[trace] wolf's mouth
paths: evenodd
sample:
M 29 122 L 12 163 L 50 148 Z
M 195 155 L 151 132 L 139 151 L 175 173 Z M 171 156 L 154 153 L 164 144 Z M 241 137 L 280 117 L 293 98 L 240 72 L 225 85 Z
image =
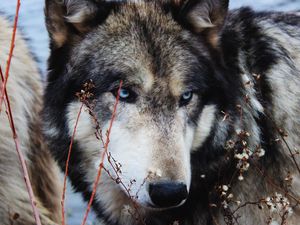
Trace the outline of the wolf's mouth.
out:
M 172 209 L 177 208 L 183 205 L 186 201 L 187 200 L 183 200 L 178 204 L 173 206 L 165 207 L 160 207 L 155 205 L 151 203 L 150 203 L 145 206 L 144 207 L 149 210 L 156 211 L 163 211 Z

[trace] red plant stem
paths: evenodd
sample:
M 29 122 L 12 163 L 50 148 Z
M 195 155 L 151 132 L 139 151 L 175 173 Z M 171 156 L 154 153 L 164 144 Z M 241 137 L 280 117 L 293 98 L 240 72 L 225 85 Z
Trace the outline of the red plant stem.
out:
M 110 139 L 109 139 L 113 124 L 114 120 L 116 116 L 117 106 L 119 102 L 120 91 L 123 83 L 121 80 L 120 83 L 117 96 L 112 115 L 109 126 L 108 130 L 107 130 L 105 146 L 104 145 L 104 150 L 101 155 L 101 159 L 98 170 L 96 178 L 94 182 L 93 189 L 88 205 L 82 222 L 82 225 L 85 225 L 91 206 L 95 196 L 97 187 L 101 177 L 103 166 L 104 161 L 107 154 L 109 142 L 110 142 Z
M 6 109 L 7 114 L 11 129 L 14 130 L 15 130 L 14 124 L 10 121 L 12 121 L 11 111 L 9 111 L 10 105 L 10 101 L 8 100 L 8 96 L 7 89 L 5 88 L 4 92 L 5 96 L 4 94 L 4 100 L 6 101 L 4 101 Z M 3 75 L 1 65 L 0 68 L 0 73 L 2 84 L 4 81 L 4 77 Z
M 83 107 L 84 104 L 82 103 L 79 110 L 76 121 L 75 125 L 71 139 L 71 141 L 69 147 L 67 159 L 66 164 L 64 179 L 63 190 L 62 198 L 61 202 L 62 210 L 62 225 L 65 225 L 65 197 L 67 181 L 68 171 L 70 158 L 72 150 L 73 142 L 74 142 L 75 134 L 76 133 L 79 120 Z
M 36 206 L 36 202 L 34 196 L 32 188 L 30 181 L 25 159 L 22 152 L 20 148 L 20 143 L 17 134 L 15 126 L 9 99 L 8 96 L 6 88 L 4 89 L 5 99 L 5 104 L 7 107 L 8 117 L 11 128 L 13 135 L 13 139 L 15 143 L 16 150 L 18 154 L 19 159 L 21 163 L 22 171 L 23 173 L 26 186 L 29 196 L 33 211 L 35 220 L 36 221 L 36 225 L 41 225 L 41 223 L 38 210 Z M 0 73 L 2 82 L 4 82 L 4 78 L 1 67 L 0 65 Z
M 5 94 L 6 87 L 8 80 L 10 67 L 11 61 L 13 54 L 13 52 L 15 44 L 16 31 L 18 22 L 19 13 L 20 5 L 21 5 L 20 0 L 17 0 L 17 4 L 16 9 L 14 22 L 12 38 L 11 39 L 10 50 L 6 66 L 5 77 L 4 81 L 3 79 L 3 84 L 0 93 L 0 114 L 1 112 L 2 104 Z

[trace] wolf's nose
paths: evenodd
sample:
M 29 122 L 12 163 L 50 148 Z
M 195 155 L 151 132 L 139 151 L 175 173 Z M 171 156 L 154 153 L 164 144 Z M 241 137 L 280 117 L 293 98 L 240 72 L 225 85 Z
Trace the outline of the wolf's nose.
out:
M 174 182 L 159 182 L 155 183 L 150 183 L 149 186 L 149 194 L 152 201 L 157 207 L 173 207 L 179 205 L 182 201 L 186 199 L 188 194 L 187 187 L 184 183 Z

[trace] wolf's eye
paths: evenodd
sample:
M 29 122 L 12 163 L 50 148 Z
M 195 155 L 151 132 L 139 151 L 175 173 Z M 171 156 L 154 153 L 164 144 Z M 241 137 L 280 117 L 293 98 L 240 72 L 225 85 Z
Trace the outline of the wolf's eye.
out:
M 125 99 L 129 97 L 130 95 L 129 90 L 125 89 L 122 88 L 120 91 L 120 97 L 121 99 Z
M 135 102 L 136 98 L 137 98 L 137 94 L 133 91 L 127 88 L 121 88 L 120 90 L 119 97 L 120 101 L 131 103 Z M 112 93 L 116 96 L 118 95 L 118 90 L 116 90 Z
M 187 105 L 191 100 L 193 97 L 193 93 L 192 91 L 188 91 L 184 93 L 181 95 L 180 104 L 179 102 L 180 107 L 183 106 Z

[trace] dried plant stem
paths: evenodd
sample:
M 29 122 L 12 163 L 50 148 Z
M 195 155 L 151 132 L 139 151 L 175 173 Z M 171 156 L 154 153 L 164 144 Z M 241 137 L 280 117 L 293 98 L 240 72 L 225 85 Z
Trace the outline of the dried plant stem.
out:
M 261 168 L 256 164 L 254 162 L 253 164 L 256 169 L 261 175 L 267 179 L 267 182 L 275 188 L 281 191 L 287 195 L 289 197 L 299 204 L 300 204 L 300 199 L 299 199 L 279 186 L 278 185 L 274 183 L 273 179 Z
M 103 164 L 105 159 L 106 154 L 107 156 L 108 147 L 110 140 L 111 139 L 109 139 L 113 124 L 114 120 L 116 116 L 117 106 L 119 102 L 119 98 L 120 92 L 122 85 L 123 82 L 121 80 L 119 87 L 118 92 L 114 106 L 113 113 L 112 111 L 112 116 L 110 122 L 109 127 L 106 134 L 106 141 L 104 146 L 104 150 L 101 155 L 101 159 L 98 170 L 96 178 L 94 182 L 93 189 L 88 205 L 82 222 L 82 225 L 85 225 L 91 206 L 95 196 L 98 184 L 100 180 L 103 168 Z
M 256 202 L 246 202 L 243 204 L 239 206 L 234 210 L 232 211 L 232 215 L 233 215 L 242 208 L 243 208 L 249 205 L 258 205 L 264 200 L 260 200 Z
M 63 190 L 61 203 L 62 209 L 61 207 L 62 213 L 62 225 L 65 225 L 65 198 L 66 192 L 67 180 L 69 165 L 70 158 L 71 156 L 72 148 L 75 136 L 76 130 L 77 132 L 77 128 L 79 121 L 79 120 L 83 107 L 84 104 L 82 103 L 80 107 L 79 111 L 77 115 L 76 121 L 73 132 L 70 143 L 69 147 L 68 154 L 66 162 L 65 172 L 64 179 Z
M 0 112 L 1 114 L 1 110 L 3 101 L 5 94 L 6 86 L 8 81 L 10 66 L 14 48 L 15 44 L 16 31 L 18 22 L 19 13 L 20 5 L 21 5 L 20 0 L 17 0 L 17 4 L 16 9 L 14 23 L 12 36 L 11 41 L 9 54 L 6 66 L 5 75 L 5 76 L 2 81 L 2 85 L 0 93 Z
M 291 149 L 284 136 L 284 134 L 283 136 L 278 128 L 277 129 L 282 139 L 288 150 L 295 165 L 300 176 L 300 168 Z
M 145 225 L 145 223 L 139 211 L 139 208 L 136 202 L 137 197 L 139 192 L 141 188 L 145 183 L 148 178 L 148 176 L 144 179 L 143 183 L 140 186 L 135 196 L 132 196 L 130 188 L 130 186 L 128 187 L 124 184 L 121 177 L 120 178 L 121 171 L 120 164 L 118 164 L 116 160 L 113 157 L 110 152 L 106 151 L 106 155 L 108 162 L 113 170 L 113 172 L 115 175 L 115 177 L 111 174 L 109 170 L 105 168 L 103 164 L 103 169 L 111 179 L 124 188 L 131 199 L 134 207 L 138 216 L 138 220 L 142 222 L 143 225 Z M 96 126 L 96 130 L 95 135 L 98 140 L 100 140 L 102 145 L 105 146 L 105 144 L 100 127 L 97 117 L 93 111 L 93 107 L 88 101 L 84 101 L 84 103 L 88 109 L 90 114 L 94 120 Z
M 290 154 L 292 159 L 299 174 L 300 176 L 300 168 L 299 164 L 298 164 L 296 159 L 291 148 L 287 142 L 285 138 L 285 135 L 282 130 L 278 127 L 276 123 L 269 114 L 268 112 L 267 114 L 266 114 L 269 119 L 273 124 L 273 125 L 277 131 L 280 136 L 282 140 L 286 146 Z
M 111 160 L 112 157 L 110 153 L 106 156 L 108 157 L 108 161 L 111 166 L 112 167 L 116 177 L 113 177 L 109 171 L 110 170 L 106 169 L 103 165 L 103 168 L 110 178 L 118 184 L 120 184 L 126 191 L 128 195 L 131 199 L 136 213 L 137 213 L 138 220 L 144 225 L 146 225 L 139 210 L 139 207 L 136 201 L 138 194 L 141 188 L 145 183 L 148 178 L 148 177 L 145 178 L 139 189 L 135 195 L 136 196 L 132 196 L 130 189 L 130 187 L 128 188 L 124 183 L 121 178 L 119 174 L 120 172 L 116 168 Z M 116 161 L 113 158 L 114 162 Z
M 21 1 L 17 0 L 17 2 L 14 21 L 13 30 L 11 41 L 9 54 L 6 66 L 5 75 L 4 77 L 3 75 L 1 67 L 0 66 L 0 70 L 2 85 L 0 93 L 0 112 L 1 114 L 2 104 L 4 100 L 5 102 L 6 108 L 9 121 L 10 125 L 13 135 L 13 139 L 15 143 L 16 150 L 18 154 L 19 159 L 21 163 L 22 170 L 26 186 L 29 196 L 33 211 L 35 220 L 37 225 L 41 225 L 40 217 L 39 214 L 38 210 L 36 206 L 36 201 L 35 201 L 33 192 L 29 177 L 28 171 L 26 165 L 24 157 L 20 148 L 20 143 L 17 134 L 12 113 L 9 99 L 6 87 L 8 80 L 10 67 L 13 54 L 13 52 L 15 45 L 16 31 L 18 22 L 20 5 L 21 5 Z
M 22 170 L 26 186 L 29 196 L 33 211 L 35 220 L 36 221 L 36 225 L 41 225 L 40 217 L 39 214 L 38 210 L 36 206 L 36 202 L 34 196 L 32 188 L 30 181 L 25 159 L 21 150 L 20 145 L 15 126 L 11 108 L 10 103 L 8 96 L 8 94 L 6 88 L 4 90 L 4 96 L 7 113 L 9 121 L 13 136 L 13 138 L 18 156 L 21 163 Z M 1 80 L 4 84 L 4 78 L 1 67 L 0 65 L 0 70 Z

